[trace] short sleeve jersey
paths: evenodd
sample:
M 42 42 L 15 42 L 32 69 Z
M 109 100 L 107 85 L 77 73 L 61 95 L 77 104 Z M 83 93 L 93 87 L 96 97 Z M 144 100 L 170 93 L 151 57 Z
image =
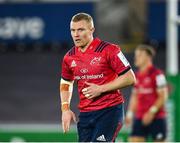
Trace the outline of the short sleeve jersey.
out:
M 129 62 L 126 59 L 118 46 L 101 40 L 99 38 L 95 38 L 88 47 L 85 52 L 82 52 L 79 47 L 73 47 L 69 52 L 68 51 L 64 57 L 62 64 L 62 70 L 61 77 L 66 80 L 72 81 L 73 80 L 77 81 L 78 87 L 78 91 L 80 98 L 79 106 L 80 112 L 87 112 L 94 111 L 113 106 L 120 104 L 124 102 L 123 96 L 119 90 L 116 90 L 109 92 L 104 93 L 97 97 L 93 99 L 87 99 L 81 90 L 88 86 L 84 83 L 86 82 L 93 83 L 99 85 L 105 84 L 126 73 L 130 68 Z
M 137 103 L 136 118 L 141 119 L 142 119 L 143 115 L 148 111 L 153 104 L 154 104 L 158 97 L 157 89 L 162 87 L 166 86 L 167 83 L 166 82 L 165 76 L 161 70 L 154 67 L 155 66 L 150 66 L 146 71 L 142 73 L 140 72 L 135 73 L 137 81 L 135 85 L 135 89 L 137 94 Z M 163 106 L 157 113 L 155 118 L 164 118 L 165 116 L 165 110 Z

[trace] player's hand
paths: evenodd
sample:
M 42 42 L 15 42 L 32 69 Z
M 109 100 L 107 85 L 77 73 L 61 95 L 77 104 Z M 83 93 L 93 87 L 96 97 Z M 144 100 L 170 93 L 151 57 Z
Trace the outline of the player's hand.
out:
M 99 85 L 92 83 L 85 82 L 85 84 L 86 84 L 89 86 L 83 89 L 82 90 L 83 94 L 89 99 L 95 98 L 96 97 L 100 95 L 101 95 L 102 91 Z
M 145 113 L 142 120 L 142 123 L 146 126 L 152 123 L 153 119 L 154 119 L 155 115 L 154 113 L 148 111 L 148 112 Z
M 126 114 L 125 121 L 125 125 L 128 127 L 132 124 L 133 120 L 133 112 L 130 110 L 128 110 Z
M 126 116 L 125 120 L 125 124 L 128 128 L 129 127 L 132 125 L 133 120 L 134 119 Z
M 68 111 L 63 111 L 62 114 L 62 122 L 63 132 L 65 133 L 69 131 L 70 125 L 72 119 L 75 121 L 73 122 L 77 122 L 76 119 L 75 114 L 70 110 L 66 110 Z

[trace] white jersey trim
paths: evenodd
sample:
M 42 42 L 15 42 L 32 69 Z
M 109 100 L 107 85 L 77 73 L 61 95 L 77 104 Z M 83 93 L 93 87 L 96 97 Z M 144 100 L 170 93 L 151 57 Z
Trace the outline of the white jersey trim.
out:
M 166 85 L 167 83 L 165 76 L 162 74 L 160 74 L 156 76 L 156 81 L 157 87 L 161 87 Z
M 129 66 L 129 62 L 128 61 L 122 52 L 120 51 L 117 55 L 124 65 L 125 67 Z

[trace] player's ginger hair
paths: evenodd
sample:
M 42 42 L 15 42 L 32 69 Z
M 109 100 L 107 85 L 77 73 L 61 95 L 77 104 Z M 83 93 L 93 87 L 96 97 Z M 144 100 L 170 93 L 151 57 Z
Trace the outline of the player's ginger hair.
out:
M 81 12 L 82 13 L 78 13 L 73 16 L 71 20 L 73 22 L 79 22 L 77 21 L 85 20 L 86 22 L 91 24 L 91 28 L 94 28 L 94 24 L 93 19 L 89 14 Z

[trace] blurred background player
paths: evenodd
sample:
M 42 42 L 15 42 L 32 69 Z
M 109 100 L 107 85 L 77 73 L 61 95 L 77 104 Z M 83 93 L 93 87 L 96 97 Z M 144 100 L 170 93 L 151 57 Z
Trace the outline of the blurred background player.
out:
M 62 116 L 62 124 L 64 132 L 68 132 L 69 130 L 71 119 L 74 119 L 76 122 L 75 115 L 70 108 L 70 102 L 72 94 L 72 89 L 74 80 L 76 80 L 78 84 L 78 90 L 80 98 L 79 108 L 80 112 L 78 125 L 78 134 L 80 142 L 84 141 L 89 142 L 98 141 L 114 141 L 118 133 L 122 126 L 123 118 L 123 104 L 124 100 L 122 95 L 118 89 L 134 84 L 135 78 L 133 71 L 132 71 L 128 61 L 126 59 L 118 46 L 101 40 L 98 38 L 93 38 L 94 29 L 95 30 L 92 17 L 88 14 L 84 13 L 78 13 L 72 17 L 70 25 L 71 35 L 73 39 L 75 45 L 64 57 L 62 65 L 62 77 L 60 87 L 61 102 Z
M 154 141 L 165 141 L 166 137 L 167 126 L 166 123 L 166 115 L 164 107 L 168 94 L 166 80 L 164 75 L 162 71 L 154 66 L 153 63 L 153 58 L 155 54 L 154 48 L 148 45 L 140 45 L 136 48 L 135 53 L 135 65 L 138 69 L 138 70 L 135 75 L 136 75 L 137 81 L 132 92 L 132 93 L 127 113 L 126 118 L 126 124 L 128 125 L 132 123 L 133 123 L 132 128 L 132 132 L 129 139 L 130 142 L 142 142 L 146 141 L 147 137 L 151 136 Z M 134 116 L 134 121 L 133 119 Z

